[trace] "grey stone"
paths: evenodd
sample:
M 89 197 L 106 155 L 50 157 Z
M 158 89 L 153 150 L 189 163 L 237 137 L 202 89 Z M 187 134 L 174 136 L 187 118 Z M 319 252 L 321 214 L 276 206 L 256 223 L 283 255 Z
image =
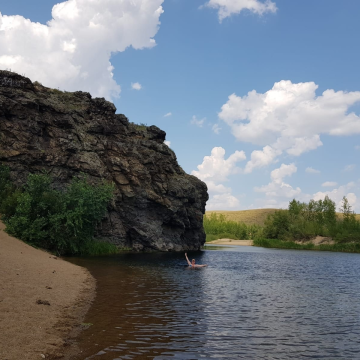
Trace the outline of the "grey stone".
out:
M 203 228 L 203 216 L 208 195 L 206 184 L 193 176 L 186 174 L 178 164 L 175 153 L 164 143 L 166 133 L 155 126 L 141 126 L 130 123 L 124 115 L 116 114 L 115 106 L 104 99 L 92 98 L 90 94 L 80 91 L 72 93 L 47 88 L 36 82 L 32 83 L 29 79 L 8 71 L 0 71 L 0 162 L 10 166 L 12 179 L 19 185 L 23 185 L 28 174 L 46 171 L 54 178 L 54 187 L 63 188 L 73 178 L 85 172 L 92 183 L 97 183 L 103 179 L 111 181 L 115 184 L 115 197 L 97 231 L 97 238 L 116 244 L 120 247 L 126 247 L 141 251 L 146 250 L 177 251 L 198 249 L 205 243 L 205 234 Z

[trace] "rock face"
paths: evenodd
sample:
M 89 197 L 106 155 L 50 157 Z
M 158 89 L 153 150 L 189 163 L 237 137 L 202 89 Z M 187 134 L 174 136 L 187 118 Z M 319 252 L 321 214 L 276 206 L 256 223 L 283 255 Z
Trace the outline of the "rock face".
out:
M 12 72 L 0 71 L 0 162 L 9 166 L 13 180 L 20 185 L 24 183 L 28 174 L 45 170 L 53 177 L 56 187 L 64 187 L 73 177 L 83 173 L 87 174 L 90 181 L 94 183 L 104 179 L 115 182 L 115 199 L 108 209 L 108 213 L 99 227 L 97 237 L 113 243 L 121 247 L 128 247 L 138 250 L 151 250 L 174 251 L 198 249 L 205 243 L 205 235 L 202 222 L 208 197 L 206 185 L 196 177 L 186 174 L 178 164 L 174 153 L 164 142 L 166 133 L 155 126 L 147 127 L 130 123 L 124 115 L 116 114 L 116 107 L 102 98 L 92 98 L 89 93 L 81 92 L 70 93 L 44 87 L 40 84 Z

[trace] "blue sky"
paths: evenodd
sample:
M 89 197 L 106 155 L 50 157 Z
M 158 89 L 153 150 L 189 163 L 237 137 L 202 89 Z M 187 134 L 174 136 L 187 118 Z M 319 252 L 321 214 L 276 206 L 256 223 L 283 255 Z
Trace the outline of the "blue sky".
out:
M 265 207 L 285 207 L 293 197 L 303 201 L 322 198 L 327 194 L 338 203 L 345 194 L 356 211 L 360 211 L 360 172 L 358 160 L 360 153 L 360 49 L 358 45 L 360 30 L 360 2 L 356 0 L 335 1 L 331 0 L 207 0 L 70 0 L 62 2 L 49 0 L 22 0 L 0 1 L 0 69 L 10 68 L 48 86 L 70 91 L 79 89 L 91 92 L 93 96 L 104 96 L 115 103 L 119 113 L 123 113 L 133 122 L 158 126 L 167 132 L 167 138 L 183 169 L 208 183 L 210 198 L 206 209 L 233 210 Z

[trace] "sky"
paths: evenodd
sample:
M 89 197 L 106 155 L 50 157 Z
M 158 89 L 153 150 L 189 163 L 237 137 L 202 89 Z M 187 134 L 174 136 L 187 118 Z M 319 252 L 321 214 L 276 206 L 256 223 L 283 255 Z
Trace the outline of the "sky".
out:
M 328 195 L 339 207 L 343 196 L 347 197 L 355 212 L 360 212 L 360 93 L 359 0 L 82 0 L 11 0 L 0 0 L 0 69 L 10 69 L 48 86 L 68 91 L 86 90 L 96 97 L 104 97 L 114 103 L 118 113 L 125 114 L 132 122 L 158 126 L 167 132 L 166 143 L 175 151 L 179 163 L 184 170 L 206 182 L 210 196 L 206 210 L 241 210 L 257 208 L 286 208 L 293 198 L 300 201 L 319 200 Z

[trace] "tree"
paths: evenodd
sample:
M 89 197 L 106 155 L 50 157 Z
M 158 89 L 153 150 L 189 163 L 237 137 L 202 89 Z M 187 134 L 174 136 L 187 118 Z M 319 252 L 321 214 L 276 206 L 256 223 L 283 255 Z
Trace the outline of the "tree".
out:
M 354 212 L 352 211 L 352 207 L 349 202 L 347 198 L 344 196 L 342 200 L 342 204 L 341 205 L 340 210 L 343 214 L 343 220 L 345 224 L 348 224 L 353 222 L 356 220 Z

